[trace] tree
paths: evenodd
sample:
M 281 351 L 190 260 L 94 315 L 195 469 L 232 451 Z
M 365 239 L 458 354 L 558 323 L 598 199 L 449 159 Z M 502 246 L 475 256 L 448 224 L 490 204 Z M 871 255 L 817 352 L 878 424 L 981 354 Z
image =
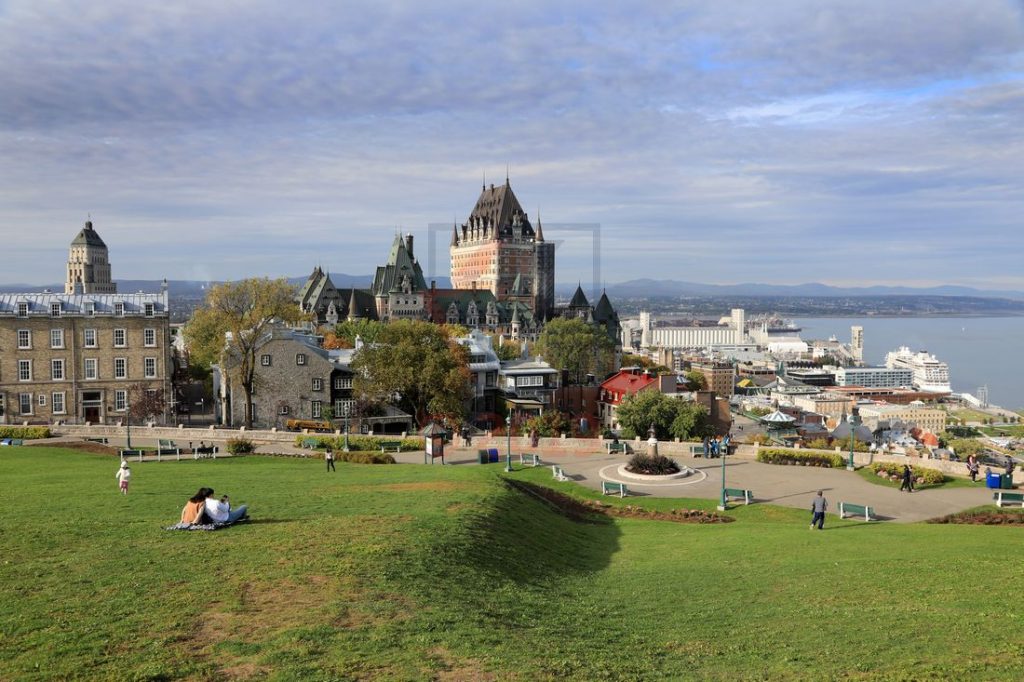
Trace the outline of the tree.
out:
M 455 339 L 468 337 L 470 333 L 470 329 L 464 325 L 451 323 L 447 323 L 440 326 L 447 332 L 449 338 Z
M 560 411 L 553 409 L 548 409 L 541 415 L 528 419 L 523 426 L 527 434 L 536 430 L 539 437 L 556 437 L 563 433 L 569 432 L 571 427 L 567 418 Z
M 144 422 L 150 418 L 159 417 L 165 415 L 166 404 L 163 389 L 153 389 L 144 383 L 133 383 L 128 388 L 128 417 L 137 422 Z
M 653 389 L 646 389 L 626 398 L 619 406 L 616 412 L 616 417 L 626 438 L 647 437 L 651 423 L 655 428 L 655 435 L 663 441 L 671 438 L 672 426 L 677 414 L 677 401 Z
M 555 368 L 567 370 L 572 383 L 582 384 L 586 374 L 593 373 L 600 379 L 613 369 L 614 359 L 614 343 L 602 330 L 577 318 L 567 319 L 555 319 L 547 322 L 535 348 L 543 358 Z
M 220 361 L 228 373 L 242 388 L 245 400 L 244 421 L 247 428 L 252 428 L 252 396 L 256 380 L 256 352 L 263 336 L 274 320 L 278 319 L 287 322 L 294 322 L 304 317 L 296 302 L 296 289 L 284 279 L 253 278 L 215 285 L 208 291 L 204 307 L 196 311 L 184 331 L 190 354 L 208 363 Z M 224 345 L 225 334 L 231 334 L 230 348 Z
M 522 348 L 525 341 L 521 342 L 517 340 L 505 338 L 499 345 L 498 335 L 491 335 L 492 345 L 499 360 L 502 361 L 509 361 L 516 360 L 522 357 Z
M 462 419 L 465 403 L 471 396 L 469 383 L 468 352 L 464 347 L 449 338 L 445 330 L 431 323 L 411 320 L 400 320 L 386 325 L 379 333 L 374 344 L 364 345 L 354 356 L 352 366 L 355 377 L 353 388 L 362 400 L 375 401 L 397 400 L 398 406 L 414 416 L 422 427 L 433 417 L 446 417 L 455 423 Z
M 702 373 L 696 370 L 690 370 L 684 373 L 687 383 L 687 389 L 690 391 L 696 391 L 707 390 L 708 384 L 706 376 Z
M 356 320 L 346 320 L 336 325 L 335 332 L 338 339 L 347 342 L 346 348 L 353 348 L 355 344 L 355 340 L 357 336 L 365 343 L 374 343 L 382 330 L 386 328 L 387 324 L 379 321 L 365 319 L 360 319 Z
M 671 435 L 682 440 L 698 440 L 708 436 L 715 436 L 715 430 L 710 422 L 708 413 L 704 406 L 694 402 L 676 400 L 676 416 L 671 425 Z

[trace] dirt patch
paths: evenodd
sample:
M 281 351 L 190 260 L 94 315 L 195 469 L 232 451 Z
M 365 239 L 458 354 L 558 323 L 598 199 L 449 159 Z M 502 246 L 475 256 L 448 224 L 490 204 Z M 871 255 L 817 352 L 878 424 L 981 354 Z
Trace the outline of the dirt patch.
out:
M 669 521 L 681 523 L 726 523 L 734 521 L 732 517 L 702 510 L 677 509 L 666 512 L 649 510 L 629 504 L 623 507 L 615 506 L 595 500 L 580 500 L 545 487 L 521 481 L 503 479 L 513 488 L 542 500 L 567 517 L 577 522 L 588 523 L 600 522 L 602 517 L 619 517 Z
M 497 679 L 494 674 L 485 670 L 481 662 L 474 660 L 457 660 L 446 648 L 438 647 L 428 652 L 428 658 L 439 664 L 442 669 L 437 671 L 433 674 L 433 679 L 445 682 L 469 682 L 484 681 L 488 682 Z
M 250 663 L 240 663 L 232 666 L 222 667 L 219 671 L 224 679 L 233 680 L 243 680 L 266 677 L 272 670 L 268 667 L 249 662 Z
M 36 441 L 26 441 L 25 445 L 30 447 L 35 446 L 42 446 L 79 451 L 97 454 L 117 456 L 119 452 L 117 448 L 93 442 L 72 441 L 62 442 L 49 442 L 46 440 L 40 440 Z
M 939 524 L 993 525 L 1024 525 L 1024 511 L 985 510 L 983 511 L 971 511 L 957 513 L 929 520 L 928 523 Z
M 364 485 L 352 486 L 349 490 L 372 492 L 377 491 L 400 492 L 418 492 L 422 491 L 439 492 L 452 492 L 477 488 L 478 484 L 473 482 L 451 481 L 423 481 L 421 482 L 395 483 L 376 485 Z

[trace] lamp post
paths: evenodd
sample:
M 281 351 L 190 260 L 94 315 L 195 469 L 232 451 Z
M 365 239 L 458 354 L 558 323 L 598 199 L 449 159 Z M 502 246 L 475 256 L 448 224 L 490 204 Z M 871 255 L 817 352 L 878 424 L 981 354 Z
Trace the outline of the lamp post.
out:
M 512 415 L 510 411 L 506 418 L 507 442 L 506 463 L 505 472 L 512 472 L 511 445 L 511 435 Z
M 847 470 L 852 471 L 855 469 L 854 460 L 854 447 L 856 435 L 856 428 L 859 420 L 855 414 L 851 413 L 848 422 L 850 426 L 850 445 L 849 458 L 847 466 Z
M 131 434 L 130 429 L 131 409 L 130 396 L 128 391 L 126 389 L 125 393 L 126 415 L 125 413 L 126 432 L 126 449 L 131 450 Z
M 728 450 L 728 448 L 726 447 L 720 451 L 719 455 L 721 459 L 721 481 L 720 502 L 717 508 L 720 511 L 726 511 L 727 507 L 726 484 L 726 477 L 725 462 Z
M 344 406 L 345 429 L 344 436 L 343 452 L 349 452 L 349 418 L 351 405 L 346 402 Z

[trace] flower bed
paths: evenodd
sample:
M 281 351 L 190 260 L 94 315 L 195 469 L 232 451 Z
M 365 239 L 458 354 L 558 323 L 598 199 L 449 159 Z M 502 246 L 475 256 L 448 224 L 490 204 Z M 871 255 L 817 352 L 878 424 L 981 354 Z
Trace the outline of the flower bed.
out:
M 928 523 L 941 524 L 992 525 L 1024 525 L 1024 510 L 1002 510 L 982 509 L 980 510 L 969 510 L 929 520 Z
M 678 474 L 681 470 L 678 464 L 673 459 L 660 455 L 651 456 L 644 453 L 639 453 L 632 456 L 626 464 L 626 470 L 632 473 L 648 476 L 660 476 Z
M 809 452 L 774 449 L 762 449 L 758 452 L 757 460 L 764 463 L 772 464 L 795 465 L 811 466 L 829 468 L 842 468 L 845 464 L 845 460 L 841 455 L 832 453 Z
M 915 484 L 930 486 L 941 485 L 946 482 L 946 476 L 940 471 L 911 465 L 912 476 Z M 877 462 L 870 465 L 870 470 L 880 477 L 892 481 L 901 481 L 903 474 L 903 464 L 888 462 Z

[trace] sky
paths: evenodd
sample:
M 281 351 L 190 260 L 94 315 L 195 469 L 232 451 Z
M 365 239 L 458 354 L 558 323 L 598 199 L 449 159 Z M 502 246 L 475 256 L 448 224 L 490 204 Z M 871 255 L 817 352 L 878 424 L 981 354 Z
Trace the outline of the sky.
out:
M 304 276 L 318 263 L 333 272 L 368 274 L 385 259 L 396 230 L 413 233 L 427 275 L 448 275 L 447 226 L 466 219 L 484 183 L 510 183 L 529 214 L 540 212 L 546 238 L 557 241 L 557 281 L 591 280 L 593 226 L 599 226 L 602 280 L 613 283 L 645 276 L 708 283 L 963 285 L 986 289 L 1024 289 L 1024 4 L 1019 0 L 812 0 L 653 2 L 291 2 L 180 0 L 166 3 L 0 0 L 0 283 L 63 282 L 68 245 L 89 215 L 109 248 L 115 279 L 224 279 L 252 276 Z M 442 232 L 434 258 L 425 252 L 430 225 Z

